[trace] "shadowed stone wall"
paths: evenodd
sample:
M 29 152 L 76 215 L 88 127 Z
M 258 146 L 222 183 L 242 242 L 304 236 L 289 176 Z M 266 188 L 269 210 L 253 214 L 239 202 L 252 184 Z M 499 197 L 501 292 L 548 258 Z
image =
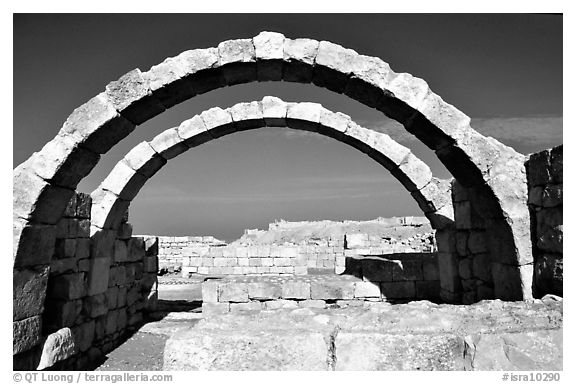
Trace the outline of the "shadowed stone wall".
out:
M 529 191 L 529 205 L 531 217 L 532 236 L 534 260 L 534 279 L 533 283 L 536 297 L 540 297 L 547 294 L 563 295 L 563 145 L 530 155 L 526 163 Z
M 44 315 L 36 321 L 22 321 L 14 323 L 14 369 L 81 369 L 118 346 L 132 332 L 144 322 L 144 312 L 154 306 L 157 295 L 157 239 L 153 237 L 132 237 L 130 224 L 123 222 L 116 235 L 113 254 L 95 257 L 99 239 L 90 239 L 90 212 L 92 200 L 88 194 L 78 193 L 71 198 L 62 217 L 56 225 L 56 242 L 47 277 L 46 299 L 42 303 L 23 297 L 19 300 L 27 300 L 29 304 L 44 306 Z M 26 327 L 37 327 L 40 338 L 33 340 L 27 338 Z

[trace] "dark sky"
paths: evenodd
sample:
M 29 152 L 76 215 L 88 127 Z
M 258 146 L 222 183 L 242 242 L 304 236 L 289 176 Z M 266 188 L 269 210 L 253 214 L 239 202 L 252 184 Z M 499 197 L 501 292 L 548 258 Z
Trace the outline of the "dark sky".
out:
M 106 84 L 134 68 L 144 70 L 185 50 L 215 46 L 223 40 L 252 37 L 264 30 L 281 32 L 290 38 L 305 37 L 334 42 L 361 53 L 382 58 L 397 72 L 408 72 L 426 80 L 435 92 L 473 118 L 473 126 L 483 133 L 495 137 L 523 153 L 529 153 L 562 143 L 562 15 L 471 15 L 297 14 L 287 15 L 255 14 L 37 15 L 14 15 L 14 166 L 22 162 L 54 136 L 73 109 L 103 90 Z M 328 138 L 286 130 L 263 129 L 230 135 L 189 151 L 173 160 L 145 186 L 131 206 L 131 220 L 137 233 L 187 235 L 211 234 L 229 240 L 241 235 L 244 228 L 263 228 L 273 220 L 350 219 L 360 220 L 393 215 L 420 215 L 419 209 L 399 183 L 384 169 L 356 150 Z M 211 92 L 183 103 L 144 124 L 109 152 L 78 189 L 90 193 L 122 157 L 135 145 L 213 106 L 227 107 L 239 102 L 257 100 L 268 94 L 288 101 L 315 101 L 334 111 L 344 112 L 363 125 L 388 132 L 429 164 L 438 177 L 447 177 L 448 173 L 429 150 L 379 113 L 343 96 L 309 85 L 282 83 L 260 83 L 231 87 Z

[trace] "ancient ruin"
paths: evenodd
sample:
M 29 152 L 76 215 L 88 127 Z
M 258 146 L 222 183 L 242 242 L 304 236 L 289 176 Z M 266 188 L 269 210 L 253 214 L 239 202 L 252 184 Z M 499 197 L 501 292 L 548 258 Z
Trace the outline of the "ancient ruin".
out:
M 348 275 L 337 279 L 308 275 L 309 260 L 296 245 L 278 249 L 279 255 L 255 253 L 259 259 L 271 259 L 275 270 L 241 269 L 266 265 L 254 265 L 235 248 L 234 253 L 209 255 L 214 267 L 229 268 L 225 275 L 243 275 L 202 284 L 205 313 L 227 312 L 233 307 L 258 311 L 267 302 L 298 299 L 299 308 L 325 306 L 327 301 L 384 298 L 382 291 L 393 284 L 414 287 L 412 295 L 403 294 L 396 298 L 467 304 L 493 299 L 530 302 L 549 294 L 562 296 L 562 146 L 526 157 L 491 137 L 485 137 L 470 127 L 470 118 L 432 92 L 424 80 L 392 71 L 387 63 L 326 41 L 290 39 L 278 33 L 263 32 L 253 38 L 224 41 L 215 48 L 188 50 L 143 72 L 136 68 L 106 86 L 105 90 L 72 112 L 55 138 L 13 170 L 13 245 L 13 352 L 15 369 L 80 369 L 122 343 L 129 332 L 140 328 L 156 305 L 159 243 L 157 236 L 133 236 L 127 216 L 128 207 L 146 181 L 174 157 L 201 144 L 238 131 L 268 127 L 286 127 L 317 132 L 355 147 L 385 167 L 411 193 L 434 230 L 434 248 L 429 257 L 403 260 L 403 266 L 418 265 L 419 276 L 408 279 L 409 266 L 395 276 L 390 263 L 369 262 L 370 252 L 358 251 L 363 275 L 353 276 L 354 257 L 345 254 L 362 238 L 333 239 L 344 255 L 334 257 L 333 265 L 322 262 L 322 268 L 332 268 L 333 276 Z M 184 100 L 219 88 L 257 81 L 307 82 L 350 97 L 391 117 L 434 152 L 454 177 L 451 181 L 435 178 L 427 165 L 385 134 L 361 127 L 344 114 L 327 110 L 317 103 L 285 102 L 273 96 L 223 109 L 214 107 L 134 147 L 90 196 L 76 191 L 79 182 L 88 175 L 104 154 L 141 124 Z M 454 351 L 478 346 L 463 333 L 456 335 Z M 556 340 L 561 317 L 553 322 L 529 327 L 545 327 L 546 336 Z M 320 369 L 338 369 L 337 365 L 325 365 L 325 343 L 318 341 Z M 478 369 L 469 361 L 447 362 L 446 369 Z M 507 313 L 525 311 L 523 305 L 503 304 L 497 309 Z M 199 273 L 197 261 L 190 257 L 185 261 L 189 273 Z M 373 277 L 380 264 L 392 272 L 391 277 Z M 257 294 L 254 290 L 264 280 L 253 280 L 260 273 L 292 276 L 268 276 Z M 187 367 L 168 357 L 165 368 L 180 369 Z M 556 312 L 558 304 L 538 302 L 534 305 Z M 342 369 L 352 369 L 344 364 L 354 356 L 339 359 Z M 483 369 L 501 369 L 505 367 L 486 363 Z M 181 349 L 177 339 L 166 347 Z M 538 367 L 553 369 L 549 361 Z M 384 369 L 377 364 L 364 369 Z M 340 342 L 356 345 L 351 338 Z M 375 280 L 380 291 L 374 294 Z

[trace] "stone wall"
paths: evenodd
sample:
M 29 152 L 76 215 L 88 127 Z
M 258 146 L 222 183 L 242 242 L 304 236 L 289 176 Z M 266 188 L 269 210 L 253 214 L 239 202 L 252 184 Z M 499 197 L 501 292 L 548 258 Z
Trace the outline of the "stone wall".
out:
M 42 338 L 36 347 L 25 352 L 17 349 L 24 340 L 19 340 L 16 330 L 14 337 L 14 369 L 82 369 L 99 357 L 109 352 L 122 342 L 129 334 L 143 323 L 145 311 L 155 304 L 157 293 L 157 241 L 155 237 L 132 237 L 130 224 L 123 222 L 114 242 L 114 253 L 95 258 L 99 243 L 98 237 L 90 237 L 90 217 L 91 199 L 89 195 L 78 193 L 70 201 L 63 216 L 57 225 L 56 246 L 50 265 L 42 326 Z
M 563 145 L 530 155 L 526 164 L 529 192 L 529 205 L 531 217 L 531 226 L 534 261 L 534 279 L 533 284 L 535 297 L 540 297 L 548 293 L 563 296 Z
M 347 258 L 369 255 L 387 255 L 407 253 L 428 253 L 437 251 L 433 232 L 411 234 L 409 229 L 413 226 L 429 225 L 426 218 L 411 218 L 407 220 L 396 218 L 392 224 L 399 226 L 391 228 L 401 235 L 402 239 L 397 239 L 388 235 L 380 235 L 372 233 L 348 233 L 319 237 L 312 236 L 297 242 L 286 242 L 279 244 L 255 241 L 250 237 L 256 232 L 248 230 L 240 240 L 227 244 L 210 236 L 204 237 L 159 237 L 159 262 L 161 270 L 178 270 L 181 266 L 182 276 L 187 277 L 194 274 L 207 275 L 247 275 L 290 274 L 303 275 L 307 274 L 340 273 L 344 272 Z M 282 222 L 270 224 L 270 230 L 301 228 L 303 223 Z

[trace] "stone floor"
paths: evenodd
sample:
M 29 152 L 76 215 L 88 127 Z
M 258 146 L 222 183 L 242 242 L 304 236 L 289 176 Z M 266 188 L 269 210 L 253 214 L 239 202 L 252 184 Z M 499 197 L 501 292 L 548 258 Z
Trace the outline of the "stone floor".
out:
M 562 370 L 562 340 L 563 306 L 561 301 L 551 298 L 527 302 L 484 301 L 470 306 L 440 305 L 425 301 L 394 305 L 383 302 L 366 303 L 363 307 L 331 308 L 302 308 L 250 311 L 204 316 L 196 304 L 160 301 L 165 311 L 155 313 L 152 320 L 141 328 L 129 341 L 110 354 L 100 370 L 126 369 L 130 366 L 139 366 L 143 360 L 148 359 L 150 369 L 179 370 Z M 137 346 L 152 346 L 144 352 Z

